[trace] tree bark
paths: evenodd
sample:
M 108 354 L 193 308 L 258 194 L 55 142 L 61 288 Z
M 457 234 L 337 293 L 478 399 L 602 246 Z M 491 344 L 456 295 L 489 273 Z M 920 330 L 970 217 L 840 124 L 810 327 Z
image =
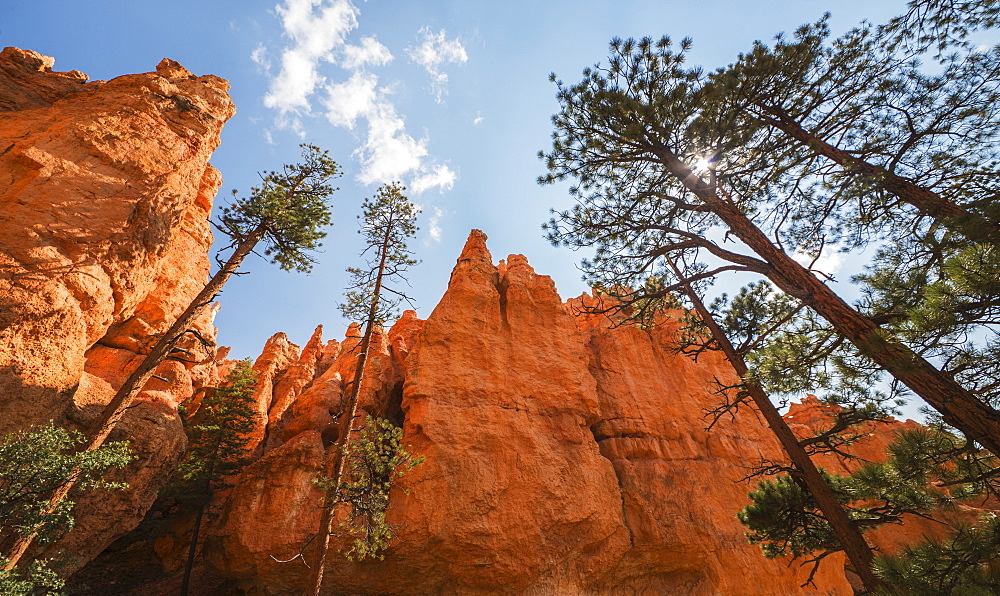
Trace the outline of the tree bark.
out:
M 770 115 L 764 122 L 780 130 L 795 140 L 844 168 L 851 173 L 877 178 L 881 188 L 916 208 L 920 212 L 938 221 L 947 228 L 958 232 L 973 242 L 1000 245 L 1000 225 L 966 209 L 932 191 L 886 169 L 858 158 L 843 150 L 828 143 L 805 130 L 800 123 L 782 110 L 760 106 L 762 110 Z
M 833 530 L 844 551 L 867 591 L 873 592 L 880 584 L 872 569 L 873 552 L 856 526 L 852 523 L 827 482 L 820 474 L 813 462 L 760 385 L 746 381 L 748 368 L 742 355 L 738 353 L 696 293 L 689 285 L 686 291 L 698 314 L 709 328 L 714 340 L 742 380 L 744 388 L 776 437 L 811 494 Z M 679 273 L 672 263 L 675 273 Z
M 181 589 L 181 596 L 187 596 L 189 592 L 190 580 L 192 570 L 195 559 L 200 529 L 206 505 L 202 504 L 198 509 L 195 520 L 192 532 L 192 540 L 189 549 L 188 557 L 185 566 Z
M 325 475 L 331 482 L 324 497 L 324 504 L 320 527 L 319 554 L 310 575 L 309 592 L 312 596 L 320 596 L 335 515 L 335 507 L 339 501 L 339 484 L 344 472 L 353 424 L 356 414 L 366 364 L 376 321 L 386 263 L 391 227 L 391 222 L 386 228 L 386 233 L 381 246 L 380 261 L 371 303 L 363 334 L 352 387 L 340 426 L 340 433 L 337 441 L 326 458 Z
M 266 224 L 261 224 L 244 239 L 225 263 L 173 324 L 154 344 L 149 353 L 131 374 L 112 399 L 105 407 L 90 433 L 87 441 L 80 451 L 90 451 L 98 449 L 106 440 L 157 368 L 168 356 L 171 349 L 201 313 L 214 299 L 225 284 L 266 233 Z M 34 534 L 19 536 L 12 546 L 3 570 L 13 569 L 33 542 Z M 69 481 L 60 487 L 50 498 L 44 515 L 51 514 L 75 485 L 75 481 Z M 73 477 L 80 471 L 74 470 Z
M 950 376 L 937 369 L 920 356 L 882 330 L 876 324 L 849 305 L 812 273 L 771 242 L 769 238 L 732 203 L 719 197 L 714 188 L 696 175 L 674 154 L 663 147 L 655 151 L 668 171 L 676 177 L 726 224 L 728 229 L 772 268 L 767 277 L 783 291 L 805 303 L 831 324 L 837 332 L 853 343 L 861 352 L 922 398 L 942 415 L 943 420 L 996 455 L 1000 456 L 1000 413 L 978 399 Z

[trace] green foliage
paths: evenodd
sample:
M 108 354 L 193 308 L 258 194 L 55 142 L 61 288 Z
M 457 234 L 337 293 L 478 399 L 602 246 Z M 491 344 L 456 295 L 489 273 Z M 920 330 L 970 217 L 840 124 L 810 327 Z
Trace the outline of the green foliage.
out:
M 1000 3 L 996 0 L 911 0 L 908 4 L 909 9 L 906 14 L 892 20 L 887 27 L 892 31 L 899 32 L 905 42 L 921 47 L 935 48 L 942 53 L 952 47 L 968 47 L 967 37 L 973 31 L 985 28 L 995 28 L 1000 22 Z
M 1000 496 L 1000 471 L 994 456 L 955 436 L 936 428 L 902 431 L 889 447 L 889 456 L 884 463 L 867 463 L 848 477 L 825 475 L 839 500 L 862 530 L 902 521 L 904 514 L 927 515 L 952 510 L 954 504 L 965 499 Z M 995 587 L 998 570 L 995 564 L 1000 528 L 993 514 L 987 514 L 977 527 L 942 519 L 942 523 L 951 523 L 952 536 L 943 542 L 927 541 L 914 545 L 895 556 L 882 556 L 877 560 L 876 571 L 888 585 L 902 594 L 996 594 L 977 590 L 985 586 Z M 788 553 L 795 557 L 813 554 L 822 557 L 841 548 L 812 498 L 791 477 L 783 476 L 773 481 L 761 482 L 750 496 L 752 503 L 738 514 L 739 519 L 750 531 L 747 536 L 751 543 L 760 544 L 766 556 L 773 557 Z
M 871 286 L 865 312 L 927 357 L 966 366 L 993 353 L 976 347 L 968 338 L 996 332 L 996 259 L 969 238 L 997 238 L 998 206 L 1000 104 L 1000 49 L 979 52 L 961 45 L 966 33 L 956 29 L 944 35 L 955 51 L 942 56 L 941 73 L 929 74 L 919 63 L 929 44 L 908 44 L 912 31 L 903 22 L 941 32 L 951 26 L 987 27 L 996 25 L 997 3 L 924 1 L 911 3 L 911 14 L 884 27 L 865 24 L 833 40 L 825 17 L 769 44 L 758 42 L 731 65 L 711 73 L 684 66 L 690 40 L 675 48 L 670 39 L 612 40 L 608 63 L 585 69 L 582 82 L 570 86 L 557 81 L 560 112 L 555 115 L 552 151 L 541 154 L 549 170 L 540 183 L 573 180 L 577 206 L 556 214 L 545 227 L 552 243 L 573 247 L 595 247 L 594 257 L 583 262 L 585 280 L 636 308 L 629 314 L 648 319 L 642 308 L 652 299 L 736 270 L 775 276 L 738 246 L 723 246 L 728 232 L 716 216 L 666 164 L 674 157 L 693 170 L 700 183 L 743 212 L 784 251 L 815 257 L 833 243 L 846 250 L 884 241 L 887 247 L 877 255 L 870 276 L 856 280 L 882 279 L 882 287 Z M 786 362 L 797 354 L 830 354 L 866 371 L 868 381 L 851 380 L 855 388 L 874 385 L 879 370 L 852 351 L 817 346 L 816 341 L 838 341 L 806 311 L 808 336 L 795 342 L 789 333 L 771 355 Z M 935 216 L 930 208 L 902 198 L 894 177 L 902 177 L 925 193 L 969 213 L 963 216 Z M 927 301 L 922 313 L 900 308 L 884 294 L 907 296 L 911 304 L 926 294 Z M 839 163 L 818 151 L 824 143 L 847 157 Z M 813 374 L 829 372 L 823 359 L 815 356 L 808 365 Z M 905 325 L 910 315 L 932 324 Z M 669 259 L 679 267 L 677 274 L 663 264 Z M 957 316 L 962 324 L 941 329 Z M 923 276 L 922 286 L 906 285 Z
M 328 153 L 313 145 L 303 144 L 302 163 L 285 165 L 282 170 L 261 173 L 261 184 L 252 188 L 248 198 L 239 199 L 235 190 L 233 204 L 224 208 L 216 227 L 229 236 L 234 246 L 259 231 L 263 231 L 264 253 L 283 269 L 309 272 L 315 260 L 305 252 L 318 249 L 326 233 L 322 228 L 332 224 L 327 199 L 336 189 L 328 182 L 341 174 L 338 165 L 329 157 Z
M 795 558 L 818 551 L 837 550 L 840 545 L 830 525 L 822 516 L 812 495 L 790 476 L 782 476 L 773 481 L 760 482 L 756 491 L 749 493 L 752 504 L 746 506 L 737 514 L 738 518 L 750 531 L 746 535 L 751 544 L 760 544 L 766 557 L 773 558 L 789 553 Z M 842 479 L 819 470 L 823 477 L 831 485 L 839 502 L 844 505 L 849 499 L 842 486 Z
M 372 310 L 372 303 L 376 304 L 373 323 L 380 324 L 397 315 L 397 308 L 402 300 L 408 300 L 403 293 L 385 285 L 386 278 L 402 278 L 409 267 L 417 263 L 406 243 L 414 237 L 417 230 L 416 221 L 419 211 L 403 193 L 406 188 L 397 182 L 379 187 L 374 197 L 365 199 L 362 205 L 361 226 L 359 233 L 365 237 L 365 248 L 361 254 L 369 256 L 366 269 L 348 268 L 352 281 L 344 302 L 339 307 L 344 316 L 351 320 L 368 321 Z
M 823 402 L 840 407 L 839 419 L 851 418 L 853 424 L 865 420 L 880 420 L 895 413 L 895 406 L 902 405 L 900 387 L 889 385 L 886 391 L 875 389 L 883 374 L 814 311 L 765 282 L 755 282 L 744 287 L 731 299 L 724 294 L 713 302 L 711 309 L 720 321 L 720 325 L 750 368 L 749 380 L 756 382 L 770 395 L 791 399 L 804 393 L 818 394 Z
M 108 443 L 96 450 L 79 452 L 74 449 L 85 440 L 79 432 L 70 432 L 50 424 L 6 435 L 0 445 L 0 526 L 4 531 L 25 536 L 36 534 L 41 543 L 51 542 L 73 527 L 72 502 L 64 499 L 52 513 L 45 514 L 51 493 L 64 484 L 75 480 L 81 489 L 126 489 L 127 484 L 102 480 L 103 475 L 111 468 L 123 468 L 135 458 L 129 451 L 127 442 Z
M 959 526 L 949 538 L 941 541 L 927 540 L 907 548 L 897 556 L 882 555 L 875 559 L 874 569 L 886 585 L 878 594 L 885 596 L 900 594 L 916 596 L 996 596 L 1000 590 L 1000 517 L 991 513 L 984 516 L 978 526 Z
M 872 314 L 887 319 L 886 328 L 927 354 L 942 359 L 958 380 L 993 408 L 1000 405 L 1000 386 L 996 383 L 1000 370 L 1000 353 L 996 337 L 1000 309 L 1000 248 L 986 244 L 950 246 L 951 236 L 944 236 L 940 242 L 930 239 L 922 245 L 878 251 L 879 264 L 855 279 L 865 284 L 865 306 Z
M 209 503 L 216 492 L 229 486 L 228 481 L 252 461 L 247 448 L 255 422 L 256 412 L 253 395 L 256 380 L 251 360 L 239 361 L 226 378 L 224 385 L 207 392 L 197 412 L 190 420 L 186 420 L 189 445 L 184 457 L 162 492 L 188 506 L 200 507 Z
M 53 570 L 49 569 L 45 561 L 37 559 L 30 564 L 26 573 L 18 569 L 8 570 L 0 570 L 0 596 L 62 596 L 67 593 L 64 591 L 65 583 Z M 0 563 L 4 562 L 4 558 L 0 558 Z
M 360 437 L 349 444 L 348 457 L 349 472 L 338 488 L 336 502 L 350 504 L 350 514 L 341 527 L 354 539 L 344 555 L 351 560 L 362 560 L 368 558 L 383 559 L 383 553 L 395 535 L 393 528 L 385 521 L 390 501 L 390 492 L 396 481 L 424 461 L 423 457 L 412 454 L 401 445 L 402 429 L 381 418 L 369 417 L 360 432 Z M 316 483 L 324 491 L 331 489 L 329 479 L 317 479 Z

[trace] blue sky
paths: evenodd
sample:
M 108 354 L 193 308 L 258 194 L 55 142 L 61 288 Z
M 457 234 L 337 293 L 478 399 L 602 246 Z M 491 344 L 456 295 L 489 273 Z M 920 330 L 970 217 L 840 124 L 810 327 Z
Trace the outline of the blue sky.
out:
M 486 230 L 494 259 L 524 253 L 539 273 L 553 276 L 564 299 L 586 290 L 575 267 L 582 255 L 547 245 L 539 228 L 551 209 L 570 205 L 565 186 L 539 187 L 534 181 L 544 168 L 535 153 L 549 147 L 550 117 L 557 109 L 549 72 L 575 83 L 582 68 L 604 59 L 611 37 L 693 37 L 692 63 L 711 68 L 727 64 L 756 39 L 765 39 L 831 12 L 835 34 L 865 19 L 880 23 L 903 10 L 904 1 L 730 0 L 713 2 L 666 0 L 483 2 L 472 0 L 256 0 L 148 2 L 140 1 L 0 0 L 0 46 L 16 46 L 56 57 L 56 70 L 80 70 L 96 80 L 152 70 L 164 56 L 176 60 L 196 74 L 213 74 L 229 79 L 238 111 L 223 131 L 223 141 L 212 161 L 225 177 L 220 200 L 234 188 L 245 190 L 256 182 L 256 172 L 296 161 L 299 143 L 309 141 L 329 150 L 346 171 L 333 202 L 335 222 L 312 275 L 285 273 L 257 258 L 245 263 L 251 274 L 231 281 L 221 298 L 219 342 L 233 346 L 233 357 L 257 356 L 266 338 L 280 330 L 301 346 L 317 324 L 325 324 L 325 337 L 340 339 L 346 326 L 336 307 L 347 282 L 345 267 L 360 265 L 356 218 L 361 201 L 382 182 L 399 179 L 411 187 L 410 197 L 422 207 L 421 230 L 411 246 L 422 263 L 411 271 L 410 283 L 419 316 L 426 319 L 446 288 L 449 274 L 471 228 Z

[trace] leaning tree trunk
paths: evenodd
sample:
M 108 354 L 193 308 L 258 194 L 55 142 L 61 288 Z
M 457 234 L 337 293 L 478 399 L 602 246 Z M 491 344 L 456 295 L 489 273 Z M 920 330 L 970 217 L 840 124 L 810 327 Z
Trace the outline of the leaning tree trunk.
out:
M 201 504 L 198 509 L 192 531 L 192 537 L 186 562 L 184 572 L 181 589 L 181 596 L 188 596 L 189 592 L 191 574 L 196 556 L 200 530 L 207 504 Z
M 688 285 L 685 290 L 700 317 L 708 327 L 714 340 L 742 380 L 744 388 L 776 437 L 828 522 L 867 591 L 872 593 L 881 584 L 872 571 L 873 552 L 858 529 L 851 521 L 838 501 L 830 486 L 820 474 L 809 456 L 760 385 L 747 379 L 748 368 L 742 355 L 738 353 L 694 290 Z M 676 268 L 670 263 L 675 272 L 679 274 Z
M 772 243 L 756 225 L 731 202 L 720 198 L 713 187 L 694 174 L 676 155 L 664 148 L 659 148 L 656 153 L 669 172 L 675 176 L 728 226 L 729 230 L 769 265 L 768 278 L 783 291 L 800 300 L 829 322 L 839 334 L 855 345 L 862 354 L 869 358 L 923 399 L 942 415 L 943 420 L 996 455 L 1000 457 L 1000 413 L 977 398 L 948 375 L 939 370 L 848 304 L 812 273 Z
M 266 233 L 266 226 L 262 223 L 243 239 L 226 262 L 174 323 L 155 343 L 148 354 L 131 374 L 109 403 L 105 407 L 99 419 L 88 436 L 88 440 L 79 451 L 90 451 L 98 449 L 106 440 L 157 368 L 166 358 L 175 344 L 189 329 L 195 320 L 214 299 L 225 284 Z M 3 570 L 13 570 L 33 541 L 34 533 L 17 537 L 7 557 Z M 74 487 L 79 470 L 74 470 L 69 481 L 64 484 L 51 496 L 43 515 L 51 514 Z
M 959 233 L 973 242 L 984 243 L 1000 246 L 1000 225 L 951 201 L 928 189 L 881 167 L 856 157 L 845 151 L 828 143 L 804 129 L 799 122 L 782 110 L 760 106 L 762 110 L 771 116 L 763 118 L 763 122 L 780 130 L 792 138 L 852 173 L 877 178 L 880 187 L 914 207 L 921 213 L 933 218 L 946 227 Z
M 345 410 L 342 414 L 337 442 L 333 445 L 326 459 L 325 475 L 329 483 L 325 496 L 319 532 L 319 553 L 310 574 L 309 584 L 310 588 L 309 594 L 316 596 L 320 595 L 335 516 L 335 507 L 339 501 L 339 486 L 344 473 L 353 425 L 357 412 L 359 397 L 376 320 L 386 265 L 391 226 L 386 226 L 386 233 L 381 246 L 381 255 L 371 303 L 362 338 L 353 382 Z

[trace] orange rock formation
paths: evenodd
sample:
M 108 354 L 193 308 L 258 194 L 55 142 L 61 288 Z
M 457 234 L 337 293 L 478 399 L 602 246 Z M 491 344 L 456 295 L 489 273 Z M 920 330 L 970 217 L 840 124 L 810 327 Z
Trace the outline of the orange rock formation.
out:
M 164 331 L 206 281 L 211 235 L 207 219 L 221 176 L 207 161 L 219 142 L 221 126 L 234 112 L 226 81 L 214 76 L 196 77 L 175 62 L 164 59 L 153 72 L 90 82 L 81 72 L 52 72 L 53 58 L 8 47 L 0 53 L 0 305 L 0 433 L 56 419 L 86 425 L 114 393 L 155 334 Z M 77 530 L 56 546 L 77 558 L 67 568 L 79 566 L 141 520 L 186 444 L 175 406 L 212 378 L 215 368 L 172 360 L 158 371 L 166 381 L 153 379 L 113 439 L 130 439 L 140 459 L 127 470 L 131 490 L 80 504 Z M 203 335 L 214 342 L 210 316 L 199 323 Z M 206 354 L 194 348 L 190 360 L 204 361 Z
M 776 444 L 763 427 L 746 420 L 705 431 L 702 410 L 712 403 L 713 377 L 731 381 L 732 369 L 712 354 L 695 362 L 669 350 L 677 326 L 612 328 L 603 317 L 573 315 L 586 296 L 563 305 L 550 278 L 536 274 L 520 254 L 494 265 L 481 232 L 473 231 L 452 275 L 447 293 L 424 323 L 409 311 L 380 344 L 365 410 L 390 417 L 396 401 L 403 419 L 404 442 L 428 460 L 405 477 L 393 498 L 389 522 L 399 528 L 399 538 L 382 562 L 353 563 L 335 557 L 327 571 L 327 593 L 486 594 L 789 594 L 799 592 L 805 571 L 784 561 L 767 561 L 746 540 L 734 513 L 747 501 L 743 467 L 763 457 L 779 458 Z M 296 556 L 318 527 L 320 495 L 310 482 L 321 470 L 323 433 L 340 407 L 343 380 L 352 370 L 353 328 L 340 346 L 340 357 L 281 410 L 296 413 L 282 430 L 283 441 L 239 477 L 207 548 L 211 563 L 246 589 L 262 594 L 301 593 L 308 570 Z M 836 562 L 823 566 L 813 594 L 851 594 Z M 276 391 L 271 400 L 276 406 L 290 401 L 287 395 Z M 288 368 L 298 388 L 303 367 Z

